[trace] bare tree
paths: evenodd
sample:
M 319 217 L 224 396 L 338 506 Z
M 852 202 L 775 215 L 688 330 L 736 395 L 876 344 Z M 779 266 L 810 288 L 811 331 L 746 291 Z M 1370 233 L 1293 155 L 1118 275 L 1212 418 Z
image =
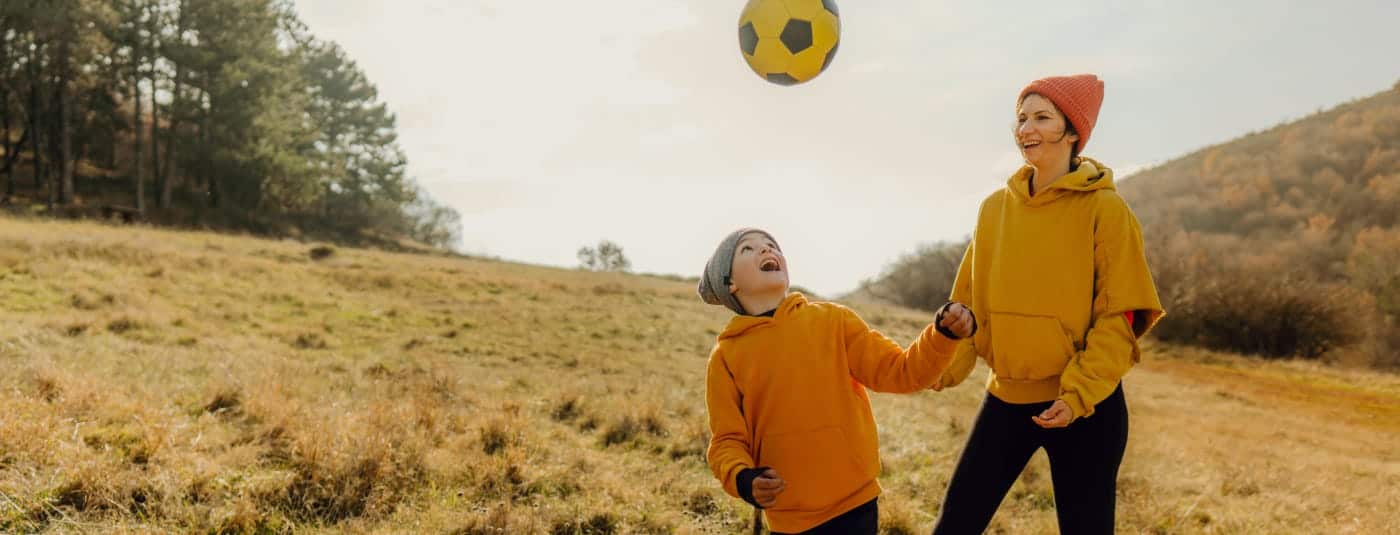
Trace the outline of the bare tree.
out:
M 631 267 L 630 261 L 626 258 L 621 246 L 608 240 L 601 240 L 596 247 L 585 246 L 579 249 L 577 253 L 581 268 L 591 271 L 628 272 Z

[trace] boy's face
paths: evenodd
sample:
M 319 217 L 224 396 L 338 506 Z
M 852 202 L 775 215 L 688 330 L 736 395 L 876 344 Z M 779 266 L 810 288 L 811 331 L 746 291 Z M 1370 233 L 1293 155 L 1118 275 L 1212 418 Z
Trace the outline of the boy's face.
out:
M 754 294 L 778 291 L 786 293 L 789 282 L 786 260 L 776 243 L 763 233 L 752 232 L 742 236 L 737 245 L 731 267 L 731 283 L 729 289 L 734 295 Z

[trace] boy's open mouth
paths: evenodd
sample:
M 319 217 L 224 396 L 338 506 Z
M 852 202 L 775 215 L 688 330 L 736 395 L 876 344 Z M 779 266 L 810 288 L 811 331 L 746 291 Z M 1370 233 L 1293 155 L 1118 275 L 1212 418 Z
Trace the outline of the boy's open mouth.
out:
M 770 272 L 781 271 L 780 265 L 778 261 L 774 259 L 766 259 L 761 262 L 760 266 L 760 270 L 766 272 Z
M 1028 149 L 1039 145 L 1041 143 L 1038 141 L 1031 141 L 1023 143 L 1022 147 Z

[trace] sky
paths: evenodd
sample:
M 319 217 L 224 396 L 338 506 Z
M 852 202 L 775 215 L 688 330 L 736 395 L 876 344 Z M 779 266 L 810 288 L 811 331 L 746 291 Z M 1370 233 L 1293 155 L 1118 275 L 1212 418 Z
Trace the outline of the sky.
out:
M 970 235 L 978 204 L 1022 164 L 1011 135 L 1016 94 L 1029 82 L 1044 76 L 1090 72 L 1105 80 L 1106 97 L 1086 154 L 1110 166 L 1120 180 L 1145 167 L 1389 88 L 1400 79 L 1400 2 L 1156 1 L 987 2 L 926 0 L 840 0 L 841 49 L 828 70 L 806 84 L 786 88 L 763 81 L 748 69 L 738 48 L 737 25 L 743 0 L 295 0 L 296 10 L 317 37 L 339 43 L 374 82 L 395 116 L 410 175 L 436 199 L 462 213 L 462 252 L 536 264 L 576 267 L 578 248 L 607 239 L 621 245 L 636 272 L 697 276 L 720 239 L 736 228 L 753 225 L 772 232 L 787 256 L 792 283 L 831 298 L 848 292 L 918 245 Z

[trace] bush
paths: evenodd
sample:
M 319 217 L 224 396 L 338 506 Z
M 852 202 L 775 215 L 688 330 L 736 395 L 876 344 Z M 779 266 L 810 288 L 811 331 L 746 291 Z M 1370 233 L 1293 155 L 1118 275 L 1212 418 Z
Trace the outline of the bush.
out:
M 1273 357 L 1290 357 L 1317 358 L 1332 349 L 1358 343 L 1369 337 L 1369 326 L 1377 319 L 1371 312 L 1375 308 L 1366 294 L 1344 285 L 1312 281 L 1299 277 L 1235 268 L 1220 269 L 1183 274 L 1164 295 L 1164 306 L 1170 313 L 1154 332 L 1164 340 L 1199 345 L 1215 349 Z
M 320 245 L 311 248 L 308 253 L 309 257 L 313 260 L 322 260 L 331 257 L 336 253 L 336 249 L 334 247 L 326 245 Z
M 642 427 L 637 420 L 630 416 L 626 416 L 608 427 L 601 442 L 605 447 L 624 443 L 630 441 L 642 431 Z
M 608 240 L 601 240 L 596 248 L 586 246 L 579 249 L 577 255 L 582 269 L 594 271 L 627 272 L 632 266 L 626 257 L 621 246 Z
M 931 311 L 935 310 L 948 300 L 963 256 L 969 242 L 965 240 L 961 242 L 941 242 L 920 246 L 915 252 L 906 254 L 887 266 L 877 279 L 863 282 L 861 289 L 877 299 L 907 307 Z

